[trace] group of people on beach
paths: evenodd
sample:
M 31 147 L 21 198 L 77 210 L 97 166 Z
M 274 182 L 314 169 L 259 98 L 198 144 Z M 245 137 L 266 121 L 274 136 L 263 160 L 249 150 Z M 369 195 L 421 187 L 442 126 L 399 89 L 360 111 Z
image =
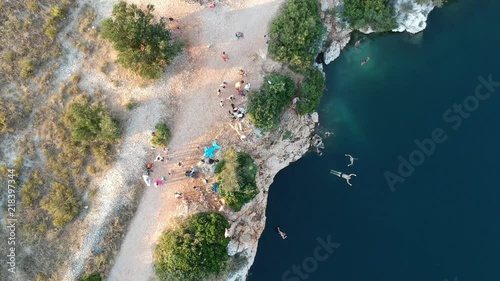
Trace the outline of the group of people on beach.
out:
M 245 83 L 244 78 L 248 76 L 247 72 L 243 69 L 239 68 L 237 72 L 240 80 L 236 82 L 234 86 L 236 91 L 236 94 L 231 94 L 226 98 L 231 104 L 231 108 L 229 112 L 231 119 L 234 120 L 237 118 L 240 120 L 245 117 L 245 109 L 240 106 L 236 106 L 234 102 L 235 102 L 237 96 L 244 97 L 251 91 L 251 83 Z M 219 86 L 216 93 L 219 98 L 225 90 L 228 84 L 227 82 L 223 81 Z M 224 50 L 221 55 L 222 61 L 226 62 L 230 59 L 228 55 Z M 236 32 L 235 35 L 238 40 L 244 38 L 243 32 Z M 220 107 L 224 107 L 225 99 L 221 98 L 219 102 Z

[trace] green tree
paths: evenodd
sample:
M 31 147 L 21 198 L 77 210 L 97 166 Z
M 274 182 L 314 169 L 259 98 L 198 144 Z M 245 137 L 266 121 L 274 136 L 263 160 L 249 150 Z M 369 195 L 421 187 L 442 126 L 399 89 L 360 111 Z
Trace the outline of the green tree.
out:
M 173 58 L 182 51 L 182 44 L 173 40 L 170 35 L 169 31 L 165 29 L 165 23 L 161 19 L 159 23 L 153 23 L 153 17 L 154 5 L 148 5 L 145 11 L 138 8 L 133 4 L 129 5 L 125 2 L 121 1 L 113 7 L 112 14 L 113 18 L 108 18 L 102 21 L 102 37 L 111 41 L 115 49 L 119 52 L 118 57 L 118 63 L 125 67 L 134 71 L 142 77 L 150 79 L 156 79 L 161 77 L 165 67 L 172 62 Z
M 100 142 L 107 143 L 114 143 L 120 136 L 121 132 L 118 121 L 110 115 L 109 110 L 101 104 L 91 104 L 89 96 L 81 96 L 70 104 L 64 116 L 64 121 L 66 125 L 70 130 L 71 139 L 74 141 L 87 145 L 87 144 Z
M 95 273 L 94 274 L 88 275 L 84 277 L 81 281 L 101 281 L 102 279 L 102 278 L 99 274 Z
M 170 139 L 170 132 L 169 128 L 167 124 L 163 122 L 159 122 L 155 127 L 155 134 L 151 140 L 151 144 L 155 146 L 166 146 L 168 143 Z
M 275 60 L 289 64 L 292 69 L 302 72 L 311 67 L 314 57 L 317 53 L 320 47 L 320 41 L 321 35 L 324 31 L 324 27 L 319 14 L 318 3 L 316 0 L 290 0 L 285 5 L 281 13 L 273 20 L 270 30 L 270 36 L 269 51 L 273 56 Z
M 219 182 L 221 195 L 228 206 L 235 211 L 240 211 L 244 204 L 248 203 L 251 200 L 258 194 L 258 190 L 255 178 L 256 178 L 257 168 L 251 156 L 245 153 L 235 151 L 234 149 L 230 148 L 224 153 L 223 158 L 219 163 L 216 170 L 217 176 L 217 181 Z
M 355 29 L 370 27 L 378 31 L 389 31 L 397 27 L 395 16 L 394 7 L 389 0 L 372 0 L 368 1 L 364 0 L 344 0 L 344 15 L 347 19 L 349 25 Z
M 73 219 L 77 215 L 80 210 L 81 205 L 80 204 L 72 189 L 57 182 L 52 184 L 51 190 L 48 196 L 42 200 L 41 207 L 47 211 L 51 215 L 53 219 L 53 224 L 56 226 L 62 226 Z
M 286 106 L 290 103 L 294 93 L 295 87 L 294 81 L 288 76 L 280 74 L 269 74 L 263 80 L 268 82 L 261 87 L 261 89 L 250 96 L 250 102 L 248 108 L 248 116 L 253 121 L 256 126 L 267 130 L 272 129 L 278 125 L 281 116 Z
M 225 228 L 229 228 L 229 224 L 223 216 L 217 213 L 198 213 L 188 218 L 182 223 L 178 229 L 168 231 L 163 234 L 155 251 L 155 272 L 160 280 L 177 281 L 198 281 L 207 276 L 212 275 L 218 275 L 226 269 L 228 260 L 227 247 L 230 240 L 224 237 Z
M 297 104 L 297 112 L 301 115 L 314 112 L 317 108 L 323 95 L 325 88 L 325 79 L 322 72 L 317 69 L 311 69 L 302 84 L 300 92 L 299 91 L 300 100 Z

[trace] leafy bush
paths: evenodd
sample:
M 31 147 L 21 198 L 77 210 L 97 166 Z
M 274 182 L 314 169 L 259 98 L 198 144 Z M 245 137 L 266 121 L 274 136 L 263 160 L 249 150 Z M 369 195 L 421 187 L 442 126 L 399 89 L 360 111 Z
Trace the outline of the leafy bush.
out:
M 143 11 L 135 5 L 129 5 L 125 2 L 121 1 L 113 7 L 112 14 L 114 18 L 107 18 L 102 23 L 102 37 L 109 40 L 113 43 L 113 47 L 119 52 L 118 57 L 118 63 L 125 67 L 134 71 L 142 77 L 150 79 L 156 79 L 161 77 L 164 69 L 182 49 L 182 44 L 172 40 L 168 30 L 165 29 L 165 24 L 162 19 L 157 25 L 152 23 L 153 17 L 152 13 L 154 9 L 153 5 L 148 5 L 146 11 Z
M 151 140 L 151 144 L 155 146 L 165 146 L 167 145 L 169 140 L 170 140 L 170 131 L 166 123 L 162 122 L 159 122 L 155 127 L 155 134 Z
M 161 238 L 155 252 L 155 272 L 160 280 L 177 281 L 197 281 L 208 275 L 218 275 L 226 269 L 228 259 L 227 248 L 230 239 L 224 238 L 225 228 L 229 228 L 229 224 L 223 216 L 217 213 L 198 213 L 186 219 L 178 229 L 165 232 Z
M 101 281 L 102 279 L 100 275 L 96 273 L 95 274 L 89 275 L 84 277 L 81 281 Z
M 67 14 L 67 10 L 66 7 L 62 7 L 57 5 L 51 8 L 49 14 L 44 30 L 45 35 L 52 40 L 54 40 L 59 30 L 58 26 L 58 22 Z
M 120 137 L 121 131 L 117 120 L 110 115 L 109 110 L 102 105 L 98 104 L 90 104 L 90 99 L 86 96 L 82 96 L 71 103 L 67 111 L 64 116 L 64 122 L 69 127 L 72 140 L 83 144 L 88 144 L 97 142 L 112 143 L 116 141 Z
M 53 219 L 53 224 L 56 226 L 62 226 L 73 219 L 77 215 L 79 211 L 81 206 L 79 202 L 72 189 L 61 184 L 56 182 L 52 184 L 52 188 L 50 193 L 47 197 L 43 199 L 41 203 L 41 207 L 47 211 L 51 215 Z
M 434 5 L 439 8 L 443 7 L 447 2 L 445 1 L 447 0 L 434 0 Z
M 294 82 L 290 77 L 280 74 L 270 74 L 264 78 L 265 83 L 258 92 L 253 93 L 250 97 L 250 102 L 248 108 L 248 113 L 249 117 L 257 127 L 264 129 L 273 129 L 279 122 L 279 120 L 285 108 L 290 102 L 293 96 L 295 87 Z
M 127 102 L 126 106 L 127 110 L 132 110 L 139 106 L 139 102 L 136 101 L 132 99 L 131 99 Z
M 18 65 L 20 69 L 20 76 L 23 78 L 27 78 L 31 77 L 35 69 L 35 64 L 34 66 L 33 60 L 29 59 L 24 59 L 20 61 L 19 60 Z
M 316 69 L 311 69 L 302 84 L 300 92 L 299 91 L 300 100 L 297 104 L 297 112 L 301 115 L 314 112 L 317 108 L 323 95 L 325 87 L 325 80 L 322 72 Z
M 65 16 L 67 12 L 65 8 L 60 6 L 55 5 L 57 6 L 53 6 L 50 11 L 51 17 L 53 20 L 57 20 Z
M 220 184 L 220 192 L 226 203 L 230 208 L 236 211 L 240 211 L 244 204 L 248 203 L 251 200 L 258 194 L 258 191 L 255 179 L 257 171 L 257 168 L 251 156 L 245 153 L 235 151 L 234 149 L 230 148 L 224 153 L 223 160 L 219 162 L 216 171 L 217 175 L 217 179 Z
M 0 134 L 3 133 L 5 133 L 9 131 L 9 127 L 7 123 L 8 123 L 7 116 L 8 115 L 4 112 L 0 112 Z
M 299 71 L 303 71 L 307 69 L 312 65 L 314 57 L 320 46 L 320 37 L 324 30 L 324 27 L 320 18 L 317 0 L 290 0 L 285 5 L 281 13 L 273 20 L 270 30 L 270 36 L 269 51 L 273 56 L 275 60 L 289 64 L 291 68 Z
M 44 183 L 40 176 L 38 172 L 33 172 L 30 176 L 28 181 L 22 186 L 21 193 L 21 200 L 22 204 L 26 207 L 32 207 L 33 205 L 40 197 L 39 189 Z
M 394 8 L 391 2 L 387 0 L 372 0 L 368 1 L 364 0 L 344 0 L 344 15 L 351 27 L 358 29 L 370 27 L 378 31 L 389 31 L 397 27 L 397 24 L 395 18 Z

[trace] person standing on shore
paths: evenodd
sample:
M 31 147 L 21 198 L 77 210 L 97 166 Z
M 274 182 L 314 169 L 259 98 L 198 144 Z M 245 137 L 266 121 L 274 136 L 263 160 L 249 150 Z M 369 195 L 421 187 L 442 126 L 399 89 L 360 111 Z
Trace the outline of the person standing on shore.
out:
M 229 59 L 228 55 L 224 52 L 223 51 L 221 56 L 224 62 L 226 62 L 228 59 L 229 61 Z
M 235 85 L 235 89 L 238 91 L 240 91 L 242 86 L 244 83 L 244 82 L 242 79 L 241 81 L 236 83 Z

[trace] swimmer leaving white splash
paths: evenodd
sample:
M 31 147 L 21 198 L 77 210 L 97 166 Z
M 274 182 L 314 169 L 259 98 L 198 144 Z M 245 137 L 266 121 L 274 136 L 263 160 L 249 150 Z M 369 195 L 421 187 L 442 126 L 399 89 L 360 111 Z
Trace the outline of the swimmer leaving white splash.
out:
M 345 154 L 345 156 L 349 157 L 350 162 L 351 163 L 347 165 L 348 167 L 353 165 L 355 160 L 358 160 L 358 158 L 355 158 L 353 157 L 349 154 Z
M 340 172 L 339 171 L 331 170 L 330 173 L 339 177 L 341 177 L 345 179 L 349 186 L 353 186 L 352 185 L 350 182 L 350 180 L 352 176 L 356 176 L 356 174 L 352 174 L 348 175 Z

